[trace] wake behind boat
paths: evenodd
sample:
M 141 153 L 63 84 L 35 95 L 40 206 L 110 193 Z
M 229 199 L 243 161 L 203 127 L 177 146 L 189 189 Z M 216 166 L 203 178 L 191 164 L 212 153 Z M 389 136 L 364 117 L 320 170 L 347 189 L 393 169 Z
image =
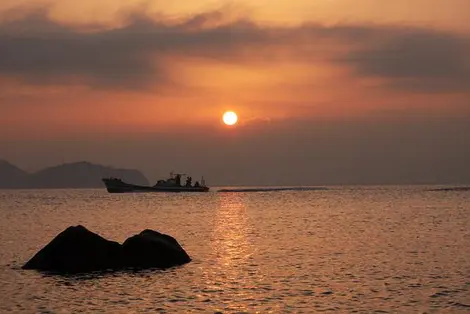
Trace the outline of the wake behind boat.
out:
M 216 192 L 223 192 L 227 193 L 229 192 L 236 193 L 257 192 L 271 192 L 292 191 L 308 191 L 327 190 L 327 188 L 319 187 L 255 187 L 253 188 L 234 188 L 220 189 Z
M 108 192 L 111 193 L 121 193 L 144 192 L 208 192 L 210 188 L 206 186 L 203 177 L 200 184 L 197 180 L 193 186 L 191 176 L 187 177 L 185 185 L 181 185 L 181 179 L 184 174 L 170 174 L 170 178 L 165 180 L 160 180 L 153 186 L 143 186 L 131 184 L 124 182 L 118 178 L 103 178 L 102 180 L 104 183 Z

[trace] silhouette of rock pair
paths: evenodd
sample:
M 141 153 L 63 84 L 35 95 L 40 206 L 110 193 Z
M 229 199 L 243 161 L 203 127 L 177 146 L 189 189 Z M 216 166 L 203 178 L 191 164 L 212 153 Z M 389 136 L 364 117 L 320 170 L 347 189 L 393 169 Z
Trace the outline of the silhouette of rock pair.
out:
M 22 268 L 66 274 L 84 273 L 97 271 L 130 269 L 144 269 L 153 268 L 164 269 L 184 264 L 191 261 L 190 257 L 173 237 L 148 229 L 127 239 L 122 245 L 116 242 L 107 240 L 80 225 L 70 227 L 59 234 L 48 244 L 31 258 Z

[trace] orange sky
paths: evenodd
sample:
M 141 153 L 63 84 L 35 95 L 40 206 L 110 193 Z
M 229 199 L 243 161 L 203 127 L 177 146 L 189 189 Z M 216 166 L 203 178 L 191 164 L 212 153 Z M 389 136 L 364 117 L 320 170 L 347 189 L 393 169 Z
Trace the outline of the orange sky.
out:
M 470 117 L 470 2 L 466 0 L 399 0 L 391 1 L 359 0 L 223 1 L 149 1 L 109 0 L 103 1 L 3 0 L 0 6 L 0 141 L 40 139 L 44 141 L 84 137 L 99 134 L 107 138 L 118 138 L 124 134 L 167 134 L 176 129 L 180 132 L 211 132 L 222 135 L 227 132 L 219 123 L 224 110 L 236 110 L 240 116 L 239 128 L 248 130 L 267 121 L 275 125 L 299 120 L 317 122 L 391 121 L 397 125 L 410 118 L 448 119 Z M 12 146 L 1 146 L 6 157 L 19 155 Z
M 61 44 L 57 44 L 57 55 L 47 61 L 47 47 L 35 61 L 24 61 L 30 58 L 20 45 L 12 54 L 25 53 L 15 64 L 0 66 L 2 107 L 8 107 L 9 122 L 21 127 L 41 125 L 41 119 L 53 128 L 53 120 L 67 121 L 78 120 L 86 125 L 98 123 L 132 125 L 144 128 L 178 122 L 207 125 L 218 119 L 221 111 L 230 107 L 249 119 L 263 118 L 276 119 L 307 114 L 314 116 L 363 116 L 389 106 L 380 99 L 396 98 L 398 106 L 410 107 L 402 99 L 419 97 L 426 103 L 440 103 L 451 111 L 441 95 L 426 97 L 433 85 L 453 85 L 442 92 L 449 98 L 468 100 L 468 91 L 461 87 L 469 82 L 469 60 L 463 56 L 460 61 L 467 71 L 460 80 L 449 78 L 454 73 L 438 73 L 420 90 L 408 90 L 407 85 L 422 84 L 408 81 L 427 74 L 411 72 L 400 74 L 389 73 L 394 64 L 378 69 L 381 65 L 361 65 L 361 58 L 401 58 L 400 68 L 421 58 L 413 54 L 426 53 L 427 49 L 448 44 L 449 36 L 454 46 L 441 48 L 433 58 L 440 59 L 443 52 L 450 59 L 456 53 L 464 55 L 468 50 L 454 52 L 453 48 L 468 49 L 469 41 L 465 34 L 470 34 L 469 23 L 470 2 L 457 0 L 397 1 L 384 3 L 371 0 L 332 0 L 273 2 L 264 0 L 227 4 L 221 1 L 160 1 L 3 1 L 0 6 L 5 34 L 24 37 L 65 36 L 67 41 L 86 42 L 81 49 L 96 56 L 65 55 L 64 68 L 49 74 L 46 68 L 37 71 L 23 69 L 33 62 L 32 67 L 61 57 Z M 168 37 L 157 38 L 154 48 L 144 39 L 134 43 L 124 32 L 176 32 L 174 42 Z M 111 39 L 113 32 L 123 30 L 121 41 L 101 52 L 94 45 L 93 36 Z M 24 107 L 43 106 L 34 116 L 37 123 L 24 118 Z M 95 64 L 83 71 L 73 62 L 85 62 L 92 57 Z M 74 113 L 91 106 L 94 115 Z M 425 65 L 416 67 L 417 72 L 433 64 L 434 60 L 429 60 Z M 118 55 L 110 64 L 106 54 Z M 114 67 L 94 70 L 93 66 Z M 139 73 L 139 67 L 145 68 L 145 73 Z M 124 122 L 115 116 L 126 116 Z M 30 49 L 37 49 L 32 42 Z M 130 60 L 139 57 L 146 60 Z M 127 51 L 120 52 L 122 45 Z M 64 48 L 63 54 L 71 53 Z
M 116 24 L 122 12 L 144 10 L 153 14 L 161 13 L 173 17 L 180 17 L 221 8 L 230 8 L 234 17 L 250 15 L 256 19 L 273 22 L 280 22 L 297 23 L 303 21 L 315 21 L 328 24 L 368 22 L 381 24 L 388 23 L 417 25 L 444 28 L 462 31 L 470 31 L 468 16 L 470 9 L 470 3 L 465 0 L 402 0 L 388 1 L 362 0 L 298 0 L 282 1 L 256 0 L 231 2 L 227 1 L 205 0 L 196 1 L 186 0 L 175 0 L 170 2 L 159 0 L 144 1 L 140 0 L 103 0 L 98 2 L 91 0 L 74 1 L 66 0 L 3 0 L 0 5 L 2 11 L 20 7 L 41 6 L 47 5 L 49 9 L 49 15 L 54 19 L 65 23 L 82 24 Z

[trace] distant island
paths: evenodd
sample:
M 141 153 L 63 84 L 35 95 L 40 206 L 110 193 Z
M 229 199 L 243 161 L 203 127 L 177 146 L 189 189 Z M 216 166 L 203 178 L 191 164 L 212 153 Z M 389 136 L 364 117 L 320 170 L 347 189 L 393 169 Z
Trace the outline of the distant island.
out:
M 139 185 L 148 185 L 149 183 L 146 177 L 140 171 L 131 169 L 121 169 L 99 165 L 84 161 L 64 164 L 47 168 L 31 174 L 4 160 L 0 160 L 0 189 L 39 189 L 72 188 L 95 188 L 104 187 L 101 179 L 104 177 L 113 177 L 120 178 L 128 182 Z

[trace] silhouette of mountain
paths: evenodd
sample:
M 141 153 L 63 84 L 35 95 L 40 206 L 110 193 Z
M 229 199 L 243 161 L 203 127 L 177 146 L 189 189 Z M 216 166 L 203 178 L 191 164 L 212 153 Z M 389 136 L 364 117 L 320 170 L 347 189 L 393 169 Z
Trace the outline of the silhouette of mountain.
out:
M 0 188 L 20 188 L 25 185 L 29 174 L 20 169 L 14 165 L 10 163 L 5 160 L 0 160 Z
M 44 169 L 32 174 L 27 173 L 5 161 L 0 162 L 0 188 L 96 188 L 103 187 L 101 180 L 104 177 L 115 177 L 120 178 L 127 182 L 131 182 L 140 185 L 148 185 L 149 183 L 145 176 L 137 170 L 127 169 L 120 169 L 84 162 L 69 163 L 51 167 Z

